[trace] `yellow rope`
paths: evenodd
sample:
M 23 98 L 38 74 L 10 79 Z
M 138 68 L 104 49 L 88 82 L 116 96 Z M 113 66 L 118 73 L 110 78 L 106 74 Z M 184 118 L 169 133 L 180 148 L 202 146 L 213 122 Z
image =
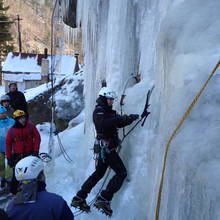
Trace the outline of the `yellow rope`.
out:
M 163 187 L 164 177 L 166 165 L 167 157 L 168 152 L 170 144 L 177 132 L 189 114 L 191 110 L 198 100 L 201 95 L 203 91 L 214 74 L 218 68 L 220 64 L 220 60 L 219 60 L 208 78 L 193 100 L 189 107 L 187 109 L 179 123 L 176 127 L 166 144 L 165 152 L 163 162 L 163 166 L 162 173 L 161 177 L 159 190 L 157 200 L 156 213 L 155 220 L 159 220 L 160 210 L 161 198 Z

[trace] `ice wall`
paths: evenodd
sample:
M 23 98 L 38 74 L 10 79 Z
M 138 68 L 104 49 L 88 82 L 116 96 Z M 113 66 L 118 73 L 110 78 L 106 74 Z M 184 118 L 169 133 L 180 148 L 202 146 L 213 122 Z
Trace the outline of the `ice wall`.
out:
M 109 86 L 113 86 L 120 96 L 123 84 L 132 72 L 141 74 L 141 82 L 137 84 L 130 84 L 128 89 L 124 108 L 126 113 L 141 113 L 144 103 L 147 90 L 153 83 L 156 87 L 152 96 L 151 115 L 144 127 L 139 127 L 131 134 L 123 145 L 122 156 L 128 170 L 129 178 L 114 198 L 112 204 L 114 211 L 113 219 L 155 219 L 155 209 L 165 144 L 184 112 L 218 60 L 220 48 L 219 44 L 220 34 L 219 17 L 220 2 L 216 0 L 207 1 L 195 0 L 159 0 L 155 1 L 147 0 L 78 0 L 78 22 L 82 24 L 85 58 L 85 94 L 86 114 L 85 133 L 89 143 L 94 137 L 94 131 L 91 117 L 98 91 L 101 86 L 101 82 L 104 78 Z M 219 207 L 219 174 L 219 136 L 218 132 L 220 128 L 218 116 L 220 112 L 219 107 L 220 99 L 218 94 L 220 77 L 216 74 L 172 143 L 169 151 L 160 214 L 160 220 L 211 219 L 220 219 Z M 104 219 L 99 215 L 82 215 L 78 219 Z M 90 165 L 85 176 L 91 171 L 92 163 L 87 155 L 86 160 Z M 114 107 L 119 110 L 119 103 Z M 79 173 L 75 175 L 83 175 Z
M 219 17 L 220 1 L 202 2 L 198 0 L 192 1 L 175 1 L 171 4 L 167 13 L 161 24 L 160 32 L 158 36 L 157 47 L 158 51 L 157 56 L 157 80 L 161 92 L 160 99 L 161 106 L 160 110 L 159 133 L 162 134 L 162 143 L 167 137 L 167 133 L 171 131 L 183 113 L 205 81 L 219 59 L 219 54 L 220 48 L 218 41 L 220 34 L 220 29 L 218 25 Z M 219 109 L 219 98 L 217 94 L 219 89 L 219 75 L 215 75 L 208 85 L 200 99 L 171 145 L 168 160 L 165 185 L 161 210 L 162 219 L 220 219 L 220 213 L 218 209 L 219 203 L 218 171 L 220 166 L 219 159 L 218 133 L 219 127 L 218 119 Z

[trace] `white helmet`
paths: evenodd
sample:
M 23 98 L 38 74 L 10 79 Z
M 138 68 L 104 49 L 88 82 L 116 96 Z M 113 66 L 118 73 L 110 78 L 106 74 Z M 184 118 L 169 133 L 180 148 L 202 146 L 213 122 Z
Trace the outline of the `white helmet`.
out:
M 117 97 L 116 93 L 111 89 L 107 87 L 102 87 L 100 91 L 99 92 L 99 96 L 101 96 L 105 97 L 109 99 L 116 99 Z
M 2 95 L 0 99 L 0 102 L 5 101 L 10 101 L 10 97 L 7 95 Z
M 40 173 L 42 171 L 43 171 L 44 166 L 42 161 L 37 157 L 33 156 L 29 156 L 24 158 L 17 163 L 15 167 L 15 176 L 18 181 L 29 180 L 36 179 Z

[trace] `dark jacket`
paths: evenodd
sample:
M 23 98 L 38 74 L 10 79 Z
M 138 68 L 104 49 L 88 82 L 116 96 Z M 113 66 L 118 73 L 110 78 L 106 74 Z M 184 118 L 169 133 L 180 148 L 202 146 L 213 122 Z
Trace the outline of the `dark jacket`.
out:
M 62 197 L 57 195 L 53 193 L 50 193 L 45 190 L 46 184 L 42 182 L 40 182 L 38 188 L 37 197 L 37 201 L 33 203 L 28 203 L 24 204 L 14 205 L 14 200 L 12 200 L 9 204 L 7 208 L 7 213 L 11 220 L 71 220 L 75 219 L 71 211 L 66 202 Z
M 25 97 L 23 93 L 19 91 L 14 91 L 16 92 L 10 92 L 6 94 L 10 97 L 10 103 L 11 107 L 15 110 L 14 111 L 18 110 L 22 110 L 26 112 L 27 114 L 27 103 Z
M 110 141 L 110 148 L 113 147 L 117 147 L 119 143 L 118 142 L 118 128 L 121 128 L 126 126 L 132 123 L 134 120 L 130 117 L 126 115 L 121 116 L 114 110 L 112 110 L 112 107 L 108 106 L 107 101 L 105 97 L 100 96 L 97 100 L 96 99 L 97 104 L 93 113 L 93 120 L 96 130 L 98 139 L 99 138 L 101 138 L 106 139 Z

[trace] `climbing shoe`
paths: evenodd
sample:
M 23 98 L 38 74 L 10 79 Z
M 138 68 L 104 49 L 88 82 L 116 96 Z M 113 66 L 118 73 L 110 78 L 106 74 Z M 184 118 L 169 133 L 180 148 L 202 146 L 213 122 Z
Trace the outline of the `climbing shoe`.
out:
M 97 209 L 103 213 L 104 213 L 108 216 L 111 217 L 113 212 L 110 206 L 110 202 L 102 197 L 103 196 L 99 196 L 99 198 L 98 196 L 94 205 Z
M 71 204 L 71 206 L 72 206 L 86 212 L 90 212 L 90 207 L 86 202 L 86 200 L 79 197 L 80 196 L 77 196 L 73 197 Z

